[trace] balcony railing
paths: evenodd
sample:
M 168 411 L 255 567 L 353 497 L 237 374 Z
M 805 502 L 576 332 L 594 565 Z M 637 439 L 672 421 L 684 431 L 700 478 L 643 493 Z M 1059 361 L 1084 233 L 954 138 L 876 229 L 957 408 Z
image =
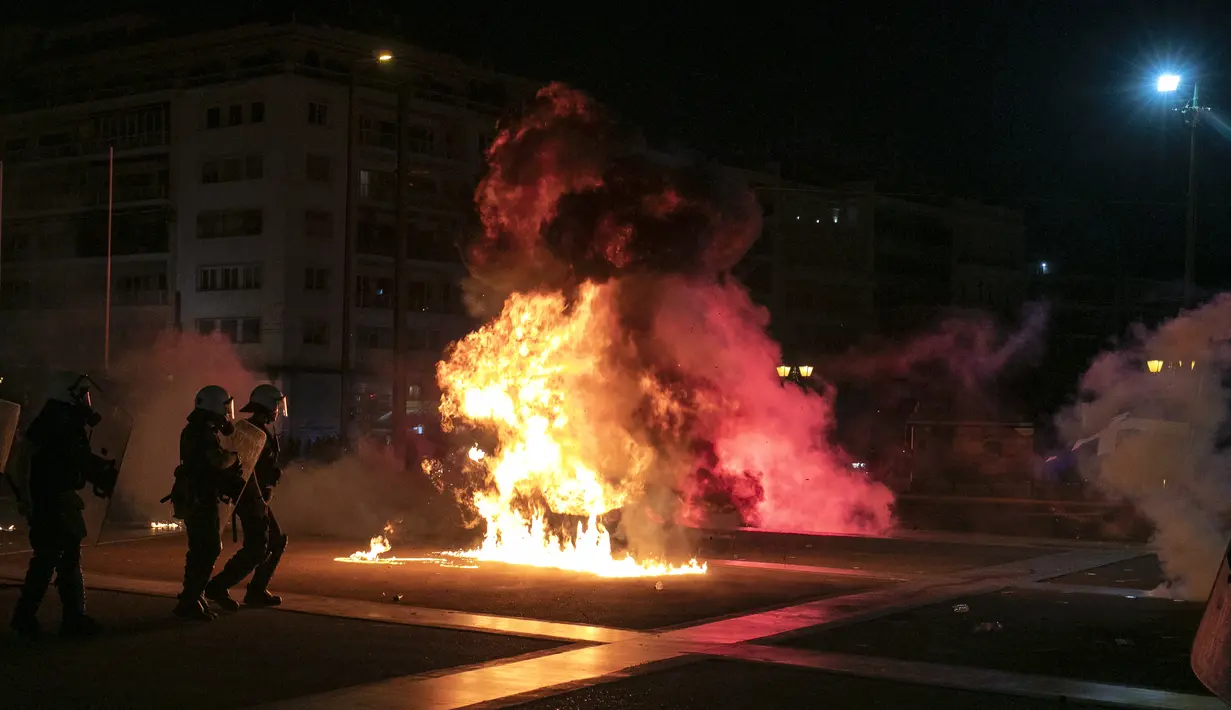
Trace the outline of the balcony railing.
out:
M 58 159 L 106 154 L 112 146 L 119 152 L 169 146 L 169 132 L 164 130 L 136 135 L 102 139 L 95 139 L 48 146 L 32 146 L 8 151 L 7 159 L 26 161 L 44 159 Z

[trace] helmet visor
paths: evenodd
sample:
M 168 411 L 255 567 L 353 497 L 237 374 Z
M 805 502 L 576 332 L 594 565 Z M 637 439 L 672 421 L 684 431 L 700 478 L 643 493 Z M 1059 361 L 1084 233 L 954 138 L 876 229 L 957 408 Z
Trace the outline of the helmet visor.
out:
M 289 417 L 289 411 L 288 398 L 284 396 L 279 401 L 277 408 L 277 412 L 280 416 L 285 417 Z
M 229 398 L 225 404 L 225 415 L 228 420 L 235 420 L 235 413 L 234 402 L 233 398 Z

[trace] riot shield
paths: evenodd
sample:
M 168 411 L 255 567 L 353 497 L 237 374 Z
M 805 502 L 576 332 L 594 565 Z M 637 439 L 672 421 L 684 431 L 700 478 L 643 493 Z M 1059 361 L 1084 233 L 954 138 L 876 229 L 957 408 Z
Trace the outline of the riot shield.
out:
M 6 465 L 14 443 L 19 421 L 21 409 L 20 405 L 6 400 L 0 400 L 0 474 L 6 470 Z
M 224 446 L 237 454 L 246 481 L 252 474 L 265 445 L 265 432 L 259 427 L 246 420 L 241 420 L 234 423 L 234 433 L 228 437 Z
M 1231 583 L 1227 554 L 1231 554 L 1230 544 L 1222 560 L 1191 650 L 1190 663 L 1194 673 L 1208 690 L 1225 702 L 1231 703 Z
M 91 406 L 101 418 L 98 424 L 90 429 L 90 443 L 92 452 L 96 458 L 94 467 L 87 475 L 87 487 L 80 492 L 84 505 L 83 515 L 86 523 L 87 539 L 94 538 L 96 546 L 100 541 L 109 512 L 134 424 L 133 417 L 123 408 L 96 389 L 91 389 Z M 112 468 L 109 475 L 100 468 Z M 103 467 L 104 462 L 111 462 L 109 466 Z
M 25 489 L 28 485 L 28 471 L 18 469 L 23 463 L 15 453 L 17 431 L 21 408 L 18 404 L 0 399 L 0 495 L 16 497 L 17 510 L 24 516 L 26 511 L 23 501 L 28 493 Z
M 264 448 L 266 436 L 264 431 L 259 427 L 246 420 L 239 420 L 234 423 L 234 432 L 224 442 L 223 446 L 237 454 L 244 479 L 244 486 L 252 485 L 251 480 L 256 464 Z M 236 501 L 232 500 L 225 508 L 220 518 L 221 526 L 221 531 L 225 531 L 228 525 L 232 525 L 232 515 Z M 237 532 L 233 531 L 233 537 L 237 537 Z

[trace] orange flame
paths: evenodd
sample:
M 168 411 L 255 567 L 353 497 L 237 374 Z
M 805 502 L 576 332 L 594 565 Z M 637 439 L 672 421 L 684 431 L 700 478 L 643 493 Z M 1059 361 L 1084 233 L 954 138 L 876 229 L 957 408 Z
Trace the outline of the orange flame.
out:
M 572 305 L 559 293 L 513 294 L 500 317 L 457 343 L 447 359 L 437 366 L 442 393 L 441 412 L 446 427 L 462 421 L 494 427 L 501 444 L 495 453 L 472 447 L 468 458 L 487 469 L 494 489 L 477 492 L 473 502 L 488 526 L 480 548 L 455 554 L 481 560 L 555 568 L 613 577 L 704 573 L 707 567 L 694 561 L 678 567 L 659 562 L 612 557 L 610 536 L 597 517 L 624 504 L 653 461 L 653 453 L 601 412 L 612 403 L 602 401 L 605 353 L 610 346 L 610 314 L 602 285 L 586 284 Z M 546 518 L 547 512 L 583 518 L 572 538 L 549 530 Z M 618 471 L 620 476 L 604 476 L 603 471 Z

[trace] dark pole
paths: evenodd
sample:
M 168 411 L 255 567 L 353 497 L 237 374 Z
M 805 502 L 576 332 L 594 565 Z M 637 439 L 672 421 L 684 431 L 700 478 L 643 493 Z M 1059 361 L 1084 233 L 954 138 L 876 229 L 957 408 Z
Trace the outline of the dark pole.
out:
M 1195 289 L 1194 280 L 1196 231 L 1195 201 L 1196 197 L 1196 154 L 1197 128 L 1201 114 L 1198 99 L 1198 88 L 1195 82 L 1190 112 L 1190 152 L 1187 205 L 1184 286 L 1184 307 L 1191 308 L 1194 304 Z
M 406 137 L 406 116 L 408 109 L 408 92 L 405 82 L 399 82 L 397 100 L 397 156 L 396 175 L 397 183 L 396 240 L 393 277 L 394 295 L 392 416 L 394 450 L 402 464 L 405 460 L 407 379 L 406 374 L 406 323 L 408 294 L 404 276 L 405 265 L 408 258 L 408 229 L 407 180 L 408 147 Z
M 352 333 L 353 262 L 355 221 L 356 180 L 353 155 L 357 138 L 359 118 L 355 99 L 356 87 L 356 69 L 352 64 L 348 93 L 348 106 L 346 158 L 346 166 L 344 222 L 343 277 L 341 286 L 342 296 L 342 327 L 340 373 L 340 411 L 339 434 L 344 448 L 349 442 L 349 419 L 351 379 L 350 374 L 353 342 Z

